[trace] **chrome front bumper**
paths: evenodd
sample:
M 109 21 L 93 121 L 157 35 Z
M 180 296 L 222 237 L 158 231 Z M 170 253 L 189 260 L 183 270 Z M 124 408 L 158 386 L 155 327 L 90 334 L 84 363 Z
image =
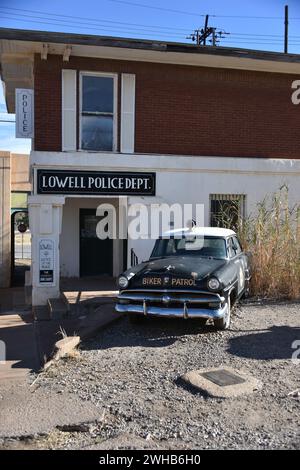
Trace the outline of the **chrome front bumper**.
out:
M 145 316 L 158 316 L 162 317 L 191 318 L 219 319 L 224 317 L 227 311 L 227 303 L 225 303 L 225 298 L 217 294 L 211 294 L 196 292 L 203 295 L 198 297 L 189 297 L 189 292 L 180 292 L 178 296 L 174 297 L 174 292 L 167 291 L 159 292 L 152 291 L 152 293 L 148 290 L 144 292 L 135 292 L 123 291 L 118 297 L 118 301 L 115 308 L 118 313 L 128 313 L 139 314 Z M 203 304 L 203 309 L 192 305 L 201 303 L 205 304 L 209 303 L 212 307 L 207 309 Z M 178 306 L 168 306 L 168 303 L 178 304 Z M 150 302 L 159 304 L 157 306 L 149 305 Z M 133 300 L 136 303 L 129 303 Z M 125 301 L 127 303 L 121 303 Z

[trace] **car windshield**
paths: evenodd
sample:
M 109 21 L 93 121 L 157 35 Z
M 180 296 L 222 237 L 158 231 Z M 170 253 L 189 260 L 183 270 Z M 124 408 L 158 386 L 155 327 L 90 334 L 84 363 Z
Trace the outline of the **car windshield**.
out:
M 181 238 L 161 238 L 156 241 L 151 257 L 152 258 L 178 256 L 185 256 L 190 255 L 195 256 L 219 258 L 226 258 L 226 243 L 224 238 L 208 236 L 188 236 Z

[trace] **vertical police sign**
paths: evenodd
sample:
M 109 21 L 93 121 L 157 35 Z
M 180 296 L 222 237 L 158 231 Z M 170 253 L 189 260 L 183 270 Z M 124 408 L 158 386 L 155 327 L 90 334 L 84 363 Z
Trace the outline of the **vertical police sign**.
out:
M 38 247 L 39 255 L 39 284 L 43 285 L 54 286 L 54 254 L 55 244 L 54 239 L 50 238 L 40 238 Z
M 16 89 L 16 138 L 34 138 L 34 91 L 31 89 Z

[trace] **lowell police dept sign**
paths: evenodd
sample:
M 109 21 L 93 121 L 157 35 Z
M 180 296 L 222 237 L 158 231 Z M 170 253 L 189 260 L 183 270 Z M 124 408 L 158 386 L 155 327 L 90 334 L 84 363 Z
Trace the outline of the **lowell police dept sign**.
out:
M 101 195 L 108 195 L 112 194 L 119 195 L 155 195 L 155 181 L 156 183 L 155 173 L 133 172 L 115 172 L 64 170 L 37 169 L 37 194 L 52 194 Z

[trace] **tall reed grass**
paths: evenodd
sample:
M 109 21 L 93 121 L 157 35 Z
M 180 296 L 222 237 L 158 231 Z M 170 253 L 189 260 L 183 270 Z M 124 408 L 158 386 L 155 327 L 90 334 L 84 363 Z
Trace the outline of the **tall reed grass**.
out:
M 285 299 L 300 299 L 300 205 L 289 206 L 288 186 L 283 186 L 275 193 L 267 197 L 258 204 L 252 215 L 242 218 L 237 218 L 236 214 L 240 211 L 238 203 L 234 202 L 230 212 L 226 207 L 226 212 L 221 216 L 222 220 L 221 225 L 232 228 L 233 221 L 239 220 L 235 228 L 238 234 L 244 250 L 251 253 L 251 260 L 252 276 L 250 288 L 250 295 L 262 298 Z

